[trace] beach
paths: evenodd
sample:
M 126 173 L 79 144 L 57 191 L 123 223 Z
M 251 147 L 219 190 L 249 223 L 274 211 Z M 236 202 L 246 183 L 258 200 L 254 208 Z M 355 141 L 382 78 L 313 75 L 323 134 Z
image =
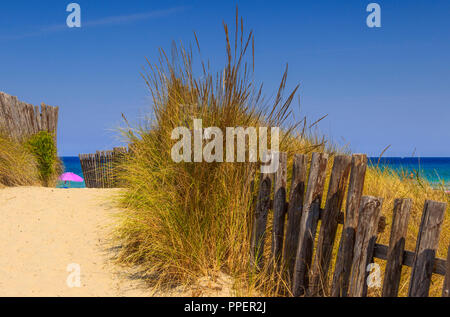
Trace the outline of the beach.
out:
M 61 189 L 33 187 L 0 188 L 0 247 L 2 254 L 0 258 L 0 296 L 149 296 L 149 291 L 145 284 L 126 268 L 120 267 L 113 263 L 115 246 L 111 242 L 108 234 L 114 219 L 113 215 L 118 212 L 108 201 L 108 197 L 118 191 L 117 189 Z M 69 287 L 67 281 L 77 264 L 80 269 L 80 287 Z
M 37 187 L 0 188 L 0 247 L 2 251 L 0 259 L 0 297 L 14 297 L 18 296 L 33 297 L 41 296 L 48 297 L 130 297 L 167 296 L 171 297 L 190 296 L 230 296 L 232 282 L 229 276 L 221 274 L 213 279 L 205 277 L 199 279 L 195 284 L 188 287 L 181 286 L 169 289 L 150 287 L 142 276 L 142 270 L 138 267 L 132 268 L 115 263 L 114 258 L 120 245 L 115 244 L 110 238 L 111 229 L 116 220 L 114 215 L 120 211 L 112 206 L 111 197 L 121 189 L 95 189 L 79 188 L 61 189 Z M 69 287 L 67 281 L 74 281 L 70 278 L 75 264 L 80 266 L 80 287 Z

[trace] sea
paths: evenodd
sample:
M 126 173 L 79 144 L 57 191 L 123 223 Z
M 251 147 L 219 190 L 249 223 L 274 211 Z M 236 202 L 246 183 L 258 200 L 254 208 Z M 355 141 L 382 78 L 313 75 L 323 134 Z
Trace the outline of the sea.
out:
M 64 167 L 64 172 L 71 172 L 82 177 L 84 180 L 84 178 L 79 158 L 77 157 L 60 157 L 63 163 Z M 65 183 L 60 181 L 57 185 L 57 188 L 85 188 L 86 186 L 85 182 L 80 183 L 74 182 L 69 182 Z
M 437 187 L 443 185 L 448 190 L 450 190 L 450 157 L 383 157 L 381 158 L 369 158 L 370 164 L 377 166 L 377 165 L 381 168 L 389 167 L 394 170 L 406 176 L 413 174 L 414 175 L 418 175 L 428 181 L 433 185 Z
M 419 173 L 420 176 L 426 179 L 431 183 L 437 186 L 442 183 L 450 191 L 450 157 L 382 157 L 381 159 L 373 157 L 374 158 L 369 158 L 370 164 L 384 168 L 389 167 L 406 175 Z M 80 161 L 78 157 L 61 157 L 63 163 L 65 168 L 65 172 L 72 172 L 84 178 L 81 167 Z M 85 183 L 77 183 L 73 182 L 65 184 L 61 181 L 56 187 L 83 188 L 85 187 Z

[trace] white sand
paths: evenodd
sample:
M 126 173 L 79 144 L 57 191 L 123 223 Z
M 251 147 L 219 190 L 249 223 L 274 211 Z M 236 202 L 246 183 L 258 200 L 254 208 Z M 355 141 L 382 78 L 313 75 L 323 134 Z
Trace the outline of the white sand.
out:
M 112 220 L 112 215 L 117 212 L 107 201 L 107 197 L 118 190 L 104 189 L 55 189 L 30 187 L 0 189 L 0 296 L 149 296 L 149 291 L 141 280 L 131 278 L 126 269 L 110 263 L 114 253 L 110 248 L 107 232 Z M 66 281 L 70 273 L 66 267 L 72 263 L 79 264 L 81 271 L 81 287 L 69 288 Z

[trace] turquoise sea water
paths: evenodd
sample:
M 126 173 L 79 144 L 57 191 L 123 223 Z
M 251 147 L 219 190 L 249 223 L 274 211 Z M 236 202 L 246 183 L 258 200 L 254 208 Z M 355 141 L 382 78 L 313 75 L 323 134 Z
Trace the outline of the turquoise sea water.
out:
M 67 172 L 71 172 L 80 176 L 84 179 L 81 166 L 80 161 L 78 157 L 62 157 L 59 159 L 61 159 L 64 165 L 64 171 Z M 57 185 L 58 188 L 68 187 L 69 188 L 84 188 L 86 187 L 85 182 L 80 183 L 72 182 L 64 184 L 64 182 L 59 182 Z
M 450 157 L 407 157 L 403 158 L 395 157 L 382 157 L 379 162 L 379 166 L 382 168 L 388 166 L 396 171 L 403 172 L 407 175 L 418 173 L 420 177 L 425 179 L 434 184 L 443 184 L 448 189 L 450 189 Z M 378 165 L 378 158 L 370 158 L 371 163 L 374 165 Z
M 419 172 L 419 175 L 431 182 L 436 184 L 443 181 L 450 190 L 450 157 L 444 158 L 440 157 L 436 158 L 430 157 L 418 158 L 406 157 L 408 158 L 390 157 L 385 157 L 380 159 L 380 166 L 383 167 L 388 166 L 397 171 L 403 171 L 408 175 L 412 172 Z M 65 167 L 65 172 L 72 172 L 84 178 L 81 167 L 80 162 L 78 157 L 61 157 Z M 85 188 L 85 183 L 72 183 L 64 185 L 62 182 L 57 187 L 81 188 Z M 370 162 L 375 166 L 378 162 L 378 158 L 370 158 Z

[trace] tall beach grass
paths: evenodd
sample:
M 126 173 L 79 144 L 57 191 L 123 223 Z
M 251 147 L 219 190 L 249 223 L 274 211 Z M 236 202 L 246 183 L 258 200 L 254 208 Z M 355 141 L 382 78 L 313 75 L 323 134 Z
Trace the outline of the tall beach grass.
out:
M 0 134 L 0 187 L 9 186 L 17 186 L 34 185 L 39 184 L 38 167 L 34 156 L 30 153 L 25 145 L 10 138 L 4 134 Z

